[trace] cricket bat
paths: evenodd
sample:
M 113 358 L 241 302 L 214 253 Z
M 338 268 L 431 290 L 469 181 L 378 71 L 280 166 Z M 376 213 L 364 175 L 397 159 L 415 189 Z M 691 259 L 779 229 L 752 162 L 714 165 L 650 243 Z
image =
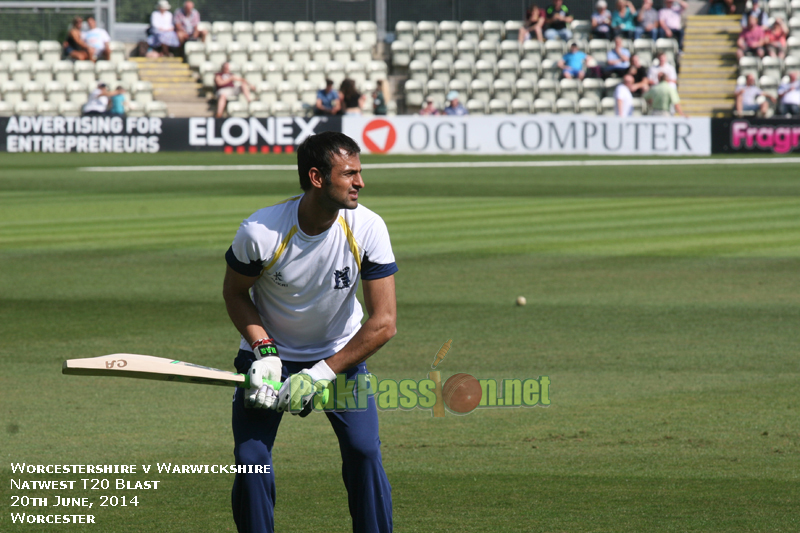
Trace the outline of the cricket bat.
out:
M 62 374 L 73 375 L 110 376 L 201 384 L 250 388 L 250 377 L 246 374 L 241 374 L 170 359 L 145 355 L 118 353 L 98 357 L 64 360 L 62 367 Z M 282 383 L 264 379 L 264 383 L 271 385 L 276 391 L 280 389 Z

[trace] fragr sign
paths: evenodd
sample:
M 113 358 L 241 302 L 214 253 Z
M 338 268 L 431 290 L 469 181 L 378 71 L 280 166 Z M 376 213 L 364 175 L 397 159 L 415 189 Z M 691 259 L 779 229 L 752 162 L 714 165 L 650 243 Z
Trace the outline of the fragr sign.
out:
M 713 119 L 712 126 L 713 149 L 715 153 L 745 153 L 750 152 L 783 154 L 800 151 L 800 121 L 793 119 L 776 118 L 770 119 L 761 119 L 753 117 L 746 119 Z
M 343 116 L 342 131 L 359 142 L 363 150 L 373 153 L 421 154 L 540 154 L 645 155 L 709 155 L 711 151 L 710 120 L 705 118 L 641 117 L 617 117 L 570 115 L 450 116 L 401 116 L 378 119 L 358 116 Z

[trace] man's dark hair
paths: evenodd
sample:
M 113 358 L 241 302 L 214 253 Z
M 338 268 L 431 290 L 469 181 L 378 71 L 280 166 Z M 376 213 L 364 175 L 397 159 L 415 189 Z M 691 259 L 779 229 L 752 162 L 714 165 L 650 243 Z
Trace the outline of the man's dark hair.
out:
M 298 170 L 301 188 L 305 191 L 312 189 L 309 174 L 310 169 L 317 168 L 325 180 L 326 184 L 330 184 L 334 156 L 343 152 L 350 156 L 360 153 L 360 148 L 355 141 L 343 133 L 328 131 L 308 137 L 297 149 Z

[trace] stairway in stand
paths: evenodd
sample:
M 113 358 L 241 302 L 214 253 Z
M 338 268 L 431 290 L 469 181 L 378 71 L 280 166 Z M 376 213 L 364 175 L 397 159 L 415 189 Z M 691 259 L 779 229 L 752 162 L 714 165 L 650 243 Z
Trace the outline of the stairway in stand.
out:
M 130 58 L 138 64 L 140 80 L 152 82 L 153 88 L 153 95 L 155 100 L 163 101 L 167 104 L 169 116 L 174 117 L 210 116 L 208 103 L 202 91 L 202 86 L 195 78 L 189 66 L 182 58 Z
M 679 77 L 678 88 L 682 108 L 689 116 L 730 116 L 734 102 L 734 91 L 738 70 L 738 63 L 736 59 L 736 41 L 741 30 L 740 23 L 740 15 L 700 15 L 688 17 L 684 40 L 684 46 Z

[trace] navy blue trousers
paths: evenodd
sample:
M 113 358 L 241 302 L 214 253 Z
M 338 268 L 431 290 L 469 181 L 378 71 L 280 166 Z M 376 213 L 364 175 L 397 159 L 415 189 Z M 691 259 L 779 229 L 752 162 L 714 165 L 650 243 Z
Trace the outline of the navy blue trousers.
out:
M 367 409 L 325 413 L 338 438 L 342 460 L 342 475 L 347 492 L 354 533 L 388 533 L 392 531 L 392 515 L 391 488 L 382 465 L 377 412 L 374 397 L 369 396 Z M 237 389 L 233 401 L 232 425 L 235 445 L 234 452 L 236 465 L 270 465 L 269 473 L 237 473 L 232 490 L 232 506 L 234 519 L 239 533 L 272 533 L 274 529 L 274 509 L 276 494 L 272 455 L 272 449 L 283 412 L 244 408 L 244 389 Z M 240 350 L 235 361 L 237 372 L 246 374 L 254 359 L 252 352 Z M 283 361 L 282 382 L 290 375 L 310 366 L 314 363 L 298 363 Z M 357 373 L 367 373 L 366 365 L 363 363 L 346 371 L 347 379 L 355 379 Z M 317 412 L 308 416 L 320 416 Z

